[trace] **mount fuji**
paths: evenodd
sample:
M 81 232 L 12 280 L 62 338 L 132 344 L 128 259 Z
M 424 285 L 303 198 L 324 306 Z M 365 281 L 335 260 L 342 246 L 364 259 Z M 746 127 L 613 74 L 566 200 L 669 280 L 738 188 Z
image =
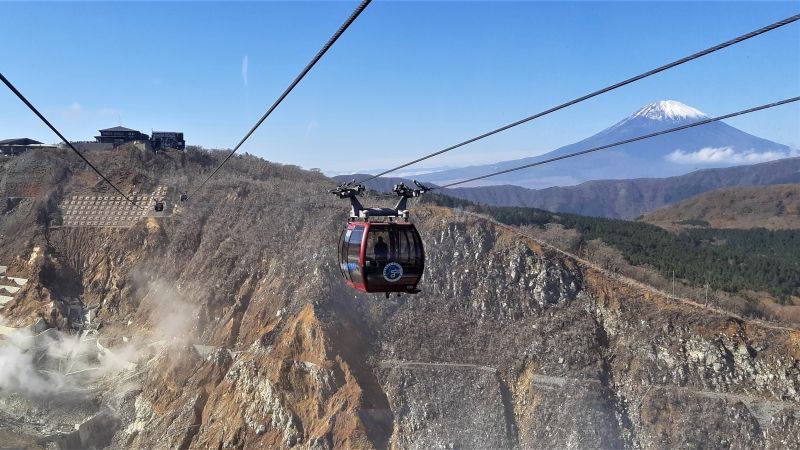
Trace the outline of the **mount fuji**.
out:
M 708 124 L 533 168 L 510 173 L 487 179 L 473 185 L 489 185 L 508 184 L 538 189 L 547 187 L 575 185 L 586 181 L 651 177 L 667 177 L 685 174 L 701 168 L 715 168 L 764 162 L 798 155 L 797 151 L 787 146 L 754 136 L 721 122 L 714 122 Z M 501 162 L 496 164 L 472 166 L 429 173 L 417 177 L 422 180 L 440 185 L 543 160 L 683 125 L 707 118 L 706 114 L 692 107 L 673 100 L 665 100 L 649 104 L 618 123 L 590 137 L 539 156 Z

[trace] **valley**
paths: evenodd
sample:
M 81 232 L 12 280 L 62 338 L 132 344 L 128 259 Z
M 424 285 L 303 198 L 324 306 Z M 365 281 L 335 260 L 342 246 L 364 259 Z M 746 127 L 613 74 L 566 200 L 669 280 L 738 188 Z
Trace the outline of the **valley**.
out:
M 358 2 L 0 2 L 4 35 L 0 135 L 0 450 L 202 449 L 391 450 L 663 449 L 782 450 L 800 446 L 800 114 L 797 5 L 787 2 Z
M 58 442 L 111 448 L 530 448 L 539 446 L 581 448 L 666 448 L 702 446 L 707 443 L 734 448 L 786 448 L 800 434 L 800 335 L 795 327 L 739 315 L 694 299 L 675 298 L 531 237 L 524 230 L 499 223 L 484 213 L 426 203 L 414 204 L 411 211 L 427 249 L 427 263 L 419 295 L 387 298 L 355 292 L 345 286 L 337 267 L 336 244 L 348 205 L 326 193 L 335 183 L 323 175 L 246 156 L 236 156 L 200 195 L 174 207 L 167 217 L 143 217 L 130 227 L 60 226 L 59 200 L 100 189 L 83 177 L 80 162 L 62 153 L 45 158 L 32 152 L 15 164 L 45 164 L 50 175 L 27 212 L 11 202 L 3 212 L 2 233 L 14 245 L 2 246 L 0 257 L 10 272 L 29 281 L 1 311 L 10 329 L 1 343 L 32 376 L 28 381 L 13 372 L 3 374 L 1 437 L 44 448 Z M 124 148 L 89 154 L 122 186 L 178 192 L 212 167 L 222 154 L 197 150 L 155 155 Z M 74 353 L 44 352 L 15 338 L 26 332 L 43 340 L 39 326 Z M 90 370 L 64 384 L 44 365 L 73 364 Z M 81 315 L 76 326 L 66 316 L 76 301 L 93 316 Z M 380 206 L 394 200 L 370 195 L 363 202 Z M 58 405 L 81 405 L 80 415 L 70 415 Z M 35 379 L 48 388 L 19 389 Z

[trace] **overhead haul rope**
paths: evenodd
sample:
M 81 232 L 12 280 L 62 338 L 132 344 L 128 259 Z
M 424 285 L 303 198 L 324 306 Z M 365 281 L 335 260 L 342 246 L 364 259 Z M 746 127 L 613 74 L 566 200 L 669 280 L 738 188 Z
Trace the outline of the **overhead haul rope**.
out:
M 305 76 L 333 45 L 371 2 L 371 0 L 363 0 L 348 18 L 293 81 L 256 123 L 224 159 L 204 181 L 196 188 L 192 191 L 191 195 L 197 193 L 222 167 L 236 152 L 277 107 L 299 83 Z
M 609 86 L 577 98 L 488 132 L 446 148 L 411 161 L 358 181 L 361 184 L 390 173 L 461 147 L 541 117 L 584 101 L 621 87 L 715 52 L 754 37 L 768 32 L 796 21 L 800 19 L 800 14 L 798 14 L 722 43 L 677 60 Z
M 110 185 L 113 189 L 129 202 L 133 205 L 141 209 L 144 209 L 125 194 L 93 165 L 85 156 L 74 147 L 72 143 L 65 138 L 28 100 L 1 72 L 0 75 L 0 80 L 32 111 L 75 153 L 104 181 Z
M 582 155 L 630 143 L 647 139 L 666 134 L 723 120 L 734 117 L 783 105 L 794 102 L 800 101 L 800 97 L 795 97 L 747 109 L 724 115 L 706 119 L 680 126 L 608 144 L 532 163 L 479 176 L 433 188 L 430 189 L 443 189 L 503 174 L 549 163 Z

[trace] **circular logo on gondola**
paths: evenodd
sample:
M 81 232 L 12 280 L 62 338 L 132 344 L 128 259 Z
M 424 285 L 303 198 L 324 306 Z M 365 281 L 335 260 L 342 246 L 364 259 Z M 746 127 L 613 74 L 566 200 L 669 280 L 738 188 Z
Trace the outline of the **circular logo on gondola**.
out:
M 402 277 L 403 273 L 403 268 L 399 263 L 395 262 L 391 262 L 386 265 L 383 270 L 383 276 L 386 281 L 391 282 L 396 282 Z

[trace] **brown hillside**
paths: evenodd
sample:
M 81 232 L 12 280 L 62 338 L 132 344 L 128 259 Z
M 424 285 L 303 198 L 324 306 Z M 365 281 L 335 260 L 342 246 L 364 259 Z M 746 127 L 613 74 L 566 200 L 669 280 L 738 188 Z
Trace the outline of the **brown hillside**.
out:
M 427 263 L 419 295 L 387 298 L 356 293 L 343 284 L 336 259 L 336 242 L 346 218 L 347 205 L 325 192 L 335 184 L 323 175 L 238 155 L 199 193 L 167 217 L 143 218 L 130 228 L 56 227 L 60 198 L 103 188 L 84 176 L 83 166 L 65 154 L 53 154 L 47 165 L 34 153 L 14 161 L 14 173 L 25 173 L 33 163 L 51 166 L 34 206 L 7 204 L 0 225 L 5 245 L 0 248 L 0 262 L 28 283 L 2 311 L 16 331 L 40 317 L 54 329 L 32 328 L 25 339 L 0 339 L 5 371 L 0 371 L 0 438 L 14 446 L 77 448 L 376 449 L 679 448 L 788 448 L 796 445 L 800 423 L 800 331 L 772 323 L 748 319 L 684 299 L 676 299 L 593 266 L 479 216 L 439 207 L 416 207 L 412 212 L 426 247 Z M 151 184 L 185 188 L 213 167 L 218 154 L 197 151 L 155 156 L 128 149 L 88 155 L 124 189 Z M 78 303 L 97 312 L 80 337 L 64 318 L 67 307 Z M 385 205 L 391 200 L 364 197 L 364 204 Z
M 668 229 L 702 225 L 702 221 L 707 222 L 709 226 L 717 228 L 733 228 L 744 229 L 760 227 L 770 229 L 800 229 L 800 184 L 784 184 L 782 185 L 742 187 L 721 189 L 701 194 L 670 206 L 645 214 L 642 220 Z

